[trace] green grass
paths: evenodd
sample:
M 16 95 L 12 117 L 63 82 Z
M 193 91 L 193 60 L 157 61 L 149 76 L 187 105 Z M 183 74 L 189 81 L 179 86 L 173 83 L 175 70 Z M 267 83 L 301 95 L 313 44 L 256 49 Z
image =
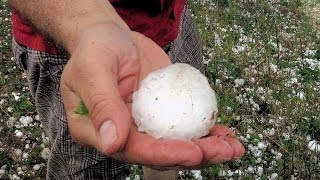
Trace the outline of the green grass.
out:
M 189 2 L 189 6 L 193 13 L 203 40 L 205 62 L 207 66 L 207 74 L 218 97 L 219 111 L 218 121 L 232 127 L 247 148 L 247 154 L 239 161 L 229 162 L 202 170 L 203 179 L 269 179 L 277 174 L 277 179 L 317 179 L 320 175 L 320 153 L 308 149 L 309 139 L 320 141 L 320 47 L 319 22 L 312 13 L 316 7 L 320 7 L 320 2 L 316 0 L 304 2 L 299 0 L 266 1 L 262 0 L 231 1 L 227 0 L 197 0 Z M 45 167 L 36 172 L 32 170 L 33 165 L 47 162 L 38 155 L 43 148 L 50 145 L 45 143 L 41 125 L 19 128 L 23 133 L 27 134 L 30 145 L 37 142 L 36 148 L 24 150 L 25 143 L 15 136 L 16 128 L 7 125 L 9 118 L 15 117 L 17 122 L 20 116 L 36 116 L 33 103 L 27 88 L 27 83 L 11 59 L 10 45 L 11 41 L 9 12 L 8 8 L 2 0 L 0 6 L 0 100 L 4 101 L 0 108 L 0 132 L 4 138 L 0 139 L 0 166 L 7 164 L 6 173 L 0 177 L 5 178 L 17 173 L 18 167 L 26 166 L 27 170 L 21 177 L 29 178 L 44 177 Z M 15 157 L 13 152 L 17 147 L 28 153 L 30 158 L 26 160 Z M 183 171 L 178 179 L 195 179 L 190 171 Z M 139 166 L 133 166 L 131 178 L 142 173 Z M 22 95 L 19 101 L 14 100 L 11 92 L 18 92 Z M 245 84 L 238 86 L 234 85 L 237 79 L 243 79 Z M 8 111 L 7 107 L 13 107 L 12 113 Z

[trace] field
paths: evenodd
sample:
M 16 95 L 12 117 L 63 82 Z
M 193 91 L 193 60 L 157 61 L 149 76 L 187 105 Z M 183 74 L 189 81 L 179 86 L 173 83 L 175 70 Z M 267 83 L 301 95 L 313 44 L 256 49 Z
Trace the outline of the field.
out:
M 178 179 L 318 179 L 320 175 L 320 18 L 320 0 L 314 0 L 215 0 L 196 0 L 189 2 L 189 7 L 193 13 L 203 40 L 204 62 L 207 66 L 207 76 L 218 96 L 219 112 L 218 122 L 232 127 L 247 149 L 247 153 L 241 160 L 212 166 L 206 169 L 195 171 L 181 171 Z M 47 154 L 50 153 L 50 144 L 42 129 L 35 110 L 34 103 L 30 96 L 26 79 L 23 73 L 14 63 L 10 47 L 11 41 L 11 30 L 10 11 L 5 0 L 1 0 L 0 5 L 0 156 L 0 179 L 28 179 L 43 178 L 45 174 Z M 133 164 L 130 179 L 144 179 L 139 166 Z

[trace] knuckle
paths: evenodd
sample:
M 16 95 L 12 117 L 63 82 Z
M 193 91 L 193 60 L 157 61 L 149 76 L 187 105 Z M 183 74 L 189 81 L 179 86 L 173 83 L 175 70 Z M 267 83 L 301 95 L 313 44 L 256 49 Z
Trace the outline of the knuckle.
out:
M 111 96 L 107 97 L 104 95 L 99 94 L 95 94 L 90 98 L 90 102 L 89 105 L 91 110 L 90 115 L 90 117 L 95 125 L 100 124 L 100 122 L 105 120 L 111 117 L 108 117 L 110 113 L 111 112 L 112 112 L 116 102 Z

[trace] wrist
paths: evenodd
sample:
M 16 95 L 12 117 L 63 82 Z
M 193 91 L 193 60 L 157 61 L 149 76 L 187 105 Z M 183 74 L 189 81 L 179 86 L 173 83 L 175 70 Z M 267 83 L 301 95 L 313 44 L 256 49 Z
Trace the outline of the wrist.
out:
M 100 34 L 104 31 L 109 31 L 109 29 L 113 29 L 113 31 L 130 31 L 130 29 L 129 28 L 121 18 L 107 16 L 104 14 L 94 14 L 94 15 L 75 18 L 72 27 L 71 27 L 70 23 L 66 22 L 65 25 L 61 26 L 62 31 L 65 32 L 64 35 L 61 35 L 61 42 L 68 52 L 71 54 L 77 46 L 80 41 L 80 40 L 85 39 L 88 37 L 96 36 Z

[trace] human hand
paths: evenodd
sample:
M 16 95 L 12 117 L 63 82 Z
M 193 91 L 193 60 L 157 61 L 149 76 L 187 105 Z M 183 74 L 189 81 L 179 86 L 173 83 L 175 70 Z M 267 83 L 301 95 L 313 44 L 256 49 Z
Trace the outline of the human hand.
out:
M 132 120 L 130 111 L 131 101 L 130 96 L 131 92 L 137 88 L 138 81 L 143 79 L 147 74 L 155 70 L 170 64 L 170 60 L 160 47 L 159 47 L 149 39 L 138 33 L 124 31 L 114 32 L 120 30 L 115 27 L 104 27 L 108 29 L 106 34 L 100 30 L 101 26 L 97 29 L 91 29 L 90 36 L 94 35 L 93 39 L 84 39 L 74 53 L 66 66 L 62 76 L 61 85 L 62 96 L 65 104 L 70 132 L 74 140 L 80 144 L 92 146 L 106 155 L 111 155 L 115 158 L 134 163 L 141 164 L 163 169 L 170 168 L 199 168 L 211 165 L 213 163 L 218 163 L 240 157 L 244 154 L 244 149 L 240 142 L 235 139 L 228 137 L 227 134 L 231 134 L 230 129 L 218 125 L 214 127 L 210 136 L 196 141 L 168 140 L 161 140 L 153 138 L 144 133 L 138 132 L 136 126 Z M 73 112 L 81 100 L 85 103 L 89 110 L 91 116 L 82 116 Z M 114 125 L 111 129 L 117 130 L 115 134 L 110 130 L 106 130 L 106 134 L 100 135 L 101 128 L 103 131 L 106 125 L 110 127 L 110 120 L 114 121 Z M 99 32 L 92 33 L 93 30 Z
M 65 67 L 61 79 L 61 92 L 66 111 L 69 130 L 72 137 L 75 141 L 81 144 L 94 147 L 103 153 L 109 155 L 120 150 L 126 141 L 130 129 L 131 121 L 131 115 L 125 103 L 137 84 L 138 77 L 140 70 L 140 63 L 138 60 L 138 56 L 134 41 L 129 29 L 122 28 L 116 24 L 110 22 L 95 25 L 89 28 L 84 32 L 75 48 L 71 53 L 71 57 Z M 90 112 L 89 116 L 82 116 L 75 113 L 75 109 L 82 100 Z

